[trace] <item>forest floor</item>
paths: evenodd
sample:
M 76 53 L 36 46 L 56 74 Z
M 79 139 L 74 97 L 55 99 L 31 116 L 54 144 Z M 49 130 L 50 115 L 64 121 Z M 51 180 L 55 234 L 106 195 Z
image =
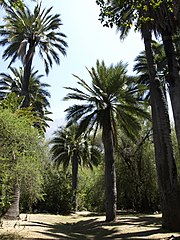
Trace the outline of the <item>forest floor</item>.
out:
M 60 239 L 64 240 L 67 239 L 71 240 L 75 239 L 80 240 L 86 240 L 121 239 L 180 239 L 180 232 L 178 233 L 169 232 L 161 228 L 161 215 L 159 214 L 148 215 L 119 212 L 117 216 L 117 221 L 112 223 L 106 223 L 104 216 L 88 212 L 77 212 L 76 214 L 64 215 L 36 214 L 28 214 L 25 222 L 26 215 L 21 213 L 21 220 L 16 221 L 4 220 L 2 225 L 0 228 L 0 239 L 3 240 L 20 240 L 18 239 L 28 240 L 32 239 L 33 240 L 37 239 L 41 240 Z

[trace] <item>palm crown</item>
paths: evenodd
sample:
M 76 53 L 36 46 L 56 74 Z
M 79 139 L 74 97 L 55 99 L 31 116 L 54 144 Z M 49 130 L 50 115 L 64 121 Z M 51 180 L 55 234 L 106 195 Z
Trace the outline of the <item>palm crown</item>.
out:
M 75 157 L 79 165 L 86 165 L 90 167 L 91 168 L 99 163 L 100 152 L 99 148 L 92 144 L 91 139 L 84 135 L 79 137 L 77 137 L 77 135 L 78 125 L 74 124 L 70 127 L 64 128 L 62 127 L 55 131 L 54 136 L 51 141 L 52 146 L 51 150 L 52 156 L 52 158 L 55 164 L 59 166 L 61 164 L 62 164 L 65 170 L 66 170 L 70 163 L 71 162 L 72 162 L 74 157 Z
M 36 105 L 41 105 L 42 108 L 46 108 L 50 106 L 48 99 L 49 97 L 50 99 L 50 94 L 47 90 L 46 88 L 50 87 L 50 85 L 45 83 L 40 82 L 40 79 L 44 76 L 42 75 L 38 75 L 38 71 L 36 70 L 35 72 L 32 68 L 29 85 L 30 105 L 31 106 L 35 108 Z M 12 74 L 0 73 L 0 96 L 2 99 L 6 98 L 7 94 L 11 92 L 15 92 L 18 97 L 21 95 L 22 86 L 23 78 L 23 70 L 22 68 L 18 69 L 16 68 L 10 67 L 11 73 Z
M 6 25 L 0 26 L 0 34 L 2 38 L 0 45 L 8 45 L 2 57 L 6 60 L 12 58 L 10 65 L 15 61 L 17 57 L 21 57 L 21 58 L 25 64 L 25 59 L 27 51 L 27 46 L 32 49 L 30 57 L 33 57 L 36 47 L 40 48 L 39 49 L 39 54 L 42 58 L 45 65 L 45 70 L 47 74 L 49 71 L 49 66 L 52 67 L 52 59 L 58 64 L 60 63 L 60 59 L 58 53 L 66 54 L 67 43 L 64 41 L 65 35 L 59 31 L 60 26 L 62 25 L 59 13 L 54 15 L 50 14 L 52 7 L 46 10 L 46 9 L 41 10 L 41 5 L 37 5 L 32 14 L 27 7 L 20 9 L 8 8 L 6 9 L 7 15 L 4 19 Z M 28 61 L 31 59 L 26 59 Z
M 88 126 L 90 131 L 94 127 L 95 131 L 99 127 L 103 127 L 105 120 L 107 117 L 107 110 L 110 111 L 110 115 L 112 130 L 113 128 L 114 138 L 116 135 L 116 124 L 120 125 L 125 132 L 129 135 L 131 135 L 140 127 L 136 118 L 134 114 L 145 115 L 147 116 L 145 112 L 139 107 L 141 103 L 139 102 L 137 105 L 137 98 L 134 97 L 138 90 L 137 86 L 133 85 L 132 77 L 127 77 L 126 65 L 121 62 L 115 66 L 111 65 L 108 69 L 105 65 L 103 61 L 101 64 L 98 60 L 96 66 L 97 69 L 93 68 L 88 71 L 92 79 L 92 86 L 89 86 L 85 81 L 74 75 L 78 80 L 78 84 L 84 89 L 82 90 L 77 88 L 65 87 L 72 92 L 68 93 L 64 100 L 69 100 L 71 99 L 80 100 L 80 103 L 72 106 L 66 109 L 67 115 L 68 124 L 71 124 L 72 122 L 80 120 L 80 132 L 83 132 Z M 81 104 L 82 101 L 85 104 Z

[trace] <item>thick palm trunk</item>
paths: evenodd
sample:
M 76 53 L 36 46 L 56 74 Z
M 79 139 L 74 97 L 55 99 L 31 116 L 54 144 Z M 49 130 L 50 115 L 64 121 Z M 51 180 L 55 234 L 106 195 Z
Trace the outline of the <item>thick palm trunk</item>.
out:
M 23 96 L 25 97 L 23 102 L 22 105 L 23 109 L 25 107 L 29 107 L 30 105 L 29 87 L 29 83 L 31 74 L 32 62 L 34 54 L 35 47 L 33 41 L 32 42 L 29 47 L 29 49 L 26 56 L 25 60 L 24 69 L 24 78 L 22 83 L 22 87 L 21 96 Z
M 72 201 L 73 207 L 73 211 L 77 211 L 78 209 L 77 191 L 78 189 L 78 160 L 76 156 L 73 156 L 72 163 L 72 197 L 73 197 Z
M 17 219 L 18 216 L 19 218 L 19 208 L 20 192 L 20 188 L 18 184 L 17 183 L 14 187 L 13 192 L 13 200 L 11 205 L 9 209 L 8 210 L 4 215 L 5 218 L 13 220 L 13 219 Z
M 175 47 L 174 47 L 171 35 L 164 31 L 162 34 L 163 43 L 167 59 L 168 65 L 169 74 L 168 76 L 169 90 L 172 107 L 174 118 L 176 133 L 177 138 L 178 142 L 179 151 L 180 153 L 180 67 L 177 59 Z
M 151 102 L 152 114 L 153 134 L 155 153 L 156 164 L 157 168 L 158 180 L 161 198 L 162 220 L 162 226 L 170 230 L 179 231 L 180 229 L 180 210 L 179 206 L 180 202 L 180 194 L 179 187 L 177 179 L 177 173 L 175 161 L 173 153 L 170 130 L 170 122 L 169 118 L 167 105 L 159 79 L 157 79 L 156 74 L 156 69 L 154 63 L 151 45 L 151 31 L 147 28 L 142 28 L 143 33 L 144 41 L 150 78 L 150 90 Z
M 110 114 L 108 110 L 107 109 L 106 119 L 104 123 L 103 130 L 103 140 L 105 155 L 105 188 L 106 208 L 106 221 L 108 222 L 117 220 L 116 219 L 116 208 L 117 200 L 116 181 L 115 165 L 114 156 L 114 148 L 113 137 L 110 119 Z

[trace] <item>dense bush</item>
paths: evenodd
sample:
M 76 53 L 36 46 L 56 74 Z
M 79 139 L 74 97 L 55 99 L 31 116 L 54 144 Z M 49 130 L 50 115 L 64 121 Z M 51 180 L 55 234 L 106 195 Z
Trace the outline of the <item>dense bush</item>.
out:
M 48 164 L 47 167 L 46 171 L 44 175 L 44 193 L 43 200 L 38 201 L 37 204 L 34 204 L 33 209 L 33 211 L 37 212 L 46 212 L 56 214 L 62 214 L 67 213 L 71 211 L 72 203 L 71 179 L 71 175 L 67 172 L 65 173 L 62 169 L 58 169 L 54 167 L 50 164 Z
M 117 205 L 119 209 L 131 209 L 142 212 L 150 212 L 154 211 L 159 210 L 159 197 L 157 181 L 156 169 L 154 157 L 154 150 L 153 145 L 151 140 L 151 136 L 144 137 L 143 132 L 142 133 L 142 137 L 139 137 L 134 143 L 128 139 L 122 139 L 117 152 L 117 183 L 118 203 Z
M 104 174 L 103 165 L 99 165 L 98 167 L 93 167 L 93 171 L 89 169 L 81 169 L 80 173 L 79 174 L 79 195 L 78 193 L 79 199 L 78 198 L 79 203 L 79 208 L 80 210 L 84 210 L 100 212 L 104 212 L 105 210 L 105 202 L 104 189 L 105 191 L 104 184 Z

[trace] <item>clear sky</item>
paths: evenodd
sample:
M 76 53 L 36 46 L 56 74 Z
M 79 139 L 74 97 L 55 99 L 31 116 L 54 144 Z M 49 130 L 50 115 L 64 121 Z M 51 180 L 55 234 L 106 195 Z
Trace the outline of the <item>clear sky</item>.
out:
M 53 128 L 57 125 L 61 125 L 62 120 L 65 116 L 64 111 L 71 103 L 62 101 L 63 97 L 67 94 L 67 90 L 63 89 L 64 86 L 76 86 L 76 80 L 72 75 L 74 73 L 85 80 L 90 81 L 88 73 L 85 67 L 90 68 L 96 65 L 96 59 L 104 60 L 106 65 L 115 64 L 122 60 L 125 64 L 127 61 L 129 65 L 128 70 L 129 74 L 132 74 L 133 62 L 135 58 L 144 48 L 143 43 L 139 34 L 132 31 L 125 41 L 120 41 L 119 36 L 115 29 L 104 28 L 98 19 L 99 13 L 99 7 L 96 5 L 95 0 L 42 0 L 42 7 L 49 7 L 53 6 L 53 13 L 60 13 L 63 25 L 60 31 L 67 35 L 67 39 L 66 40 L 69 46 L 67 50 L 67 56 L 65 57 L 61 56 L 61 62 L 60 66 L 53 65 L 52 69 L 47 77 L 42 78 L 42 81 L 49 83 L 51 87 L 49 90 L 51 94 L 50 105 L 51 103 L 51 110 L 53 113 L 52 117 L 55 121 Z M 37 68 L 40 74 L 45 74 L 44 72 L 43 63 L 37 58 L 35 58 L 33 64 L 36 70 Z M 32 2 L 28 0 L 31 8 Z M 3 70 L 1 65 L 1 67 L 1 73 Z

